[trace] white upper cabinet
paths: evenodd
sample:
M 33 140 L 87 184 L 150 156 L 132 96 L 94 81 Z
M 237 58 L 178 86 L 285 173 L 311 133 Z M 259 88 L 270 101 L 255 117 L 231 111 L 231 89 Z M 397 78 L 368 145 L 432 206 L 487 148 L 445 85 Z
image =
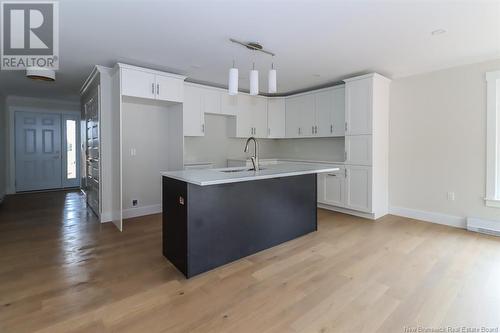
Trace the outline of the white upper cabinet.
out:
M 309 137 L 323 137 L 344 136 L 345 102 L 345 89 L 343 85 L 314 92 L 286 98 L 286 138 Z
M 239 94 L 237 99 L 233 100 L 235 103 L 237 100 L 236 116 L 230 118 L 229 135 L 235 137 L 246 138 L 252 136 L 259 138 L 267 138 L 268 129 L 267 122 L 267 101 L 265 97 L 259 96 L 252 96 L 245 94 Z
M 184 80 L 180 80 L 180 79 L 169 76 L 159 75 L 155 75 L 156 85 L 156 99 L 165 101 L 178 102 L 183 102 Z
M 121 70 L 121 85 L 122 95 L 125 95 L 135 97 L 154 99 L 156 94 L 155 75 L 148 72 L 133 69 L 123 68 Z
M 118 64 L 121 76 L 121 95 L 136 97 L 181 103 L 183 102 L 184 76 L 168 73 L 122 64 Z
M 286 99 L 286 137 L 290 138 L 305 137 L 309 137 L 313 136 L 315 119 L 314 112 L 314 106 L 315 102 L 313 94 L 305 94 L 302 95 L 290 97 Z
M 346 135 L 353 135 L 372 134 L 372 120 L 373 98 L 373 80 L 369 79 L 360 79 L 358 80 L 352 80 L 346 81 L 345 92 L 345 111 L 346 131 Z
M 268 98 L 268 138 L 285 138 L 285 98 Z
M 239 103 L 239 96 L 241 96 L 241 94 L 237 95 L 230 95 L 227 93 L 222 93 L 221 102 L 221 114 L 226 115 L 237 115 L 240 108 Z
M 253 136 L 260 138 L 268 138 L 268 121 L 267 98 L 259 96 L 255 96 L 250 99 L 250 109 L 251 125 L 253 128 Z
M 203 101 L 204 113 L 217 114 L 221 114 L 221 103 L 222 93 L 220 90 L 207 88 L 209 89 L 204 89 L 203 96 Z
M 332 88 L 332 96 L 331 121 L 330 128 L 328 129 L 331 136 L 345 136 L 345 85 L 337 87 Z
M 186 85 L 184 91 L 185 96 L 183 106 L 183 130 L 184 136 L 204 136 L 205 128 L 204 122 L 203 101 L 203 95 L 204 89 L 193 86 Z

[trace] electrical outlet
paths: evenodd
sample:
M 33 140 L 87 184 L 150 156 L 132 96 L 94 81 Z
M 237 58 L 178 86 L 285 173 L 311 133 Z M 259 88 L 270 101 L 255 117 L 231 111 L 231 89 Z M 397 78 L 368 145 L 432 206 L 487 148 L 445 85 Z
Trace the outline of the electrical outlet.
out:
M 137 199 L 133 199 L 132 202 L 132 206 L 134 206 L 134 207 L 138 205 L 138 200 Z
M 455 199 L 455 193 L 453 192 L 447 192 L 447 199 L 450 201 L 454 201 Z
M 130 151 L 130 155 L 132 156 L 136 156 L 136 148 L 131 148 Z

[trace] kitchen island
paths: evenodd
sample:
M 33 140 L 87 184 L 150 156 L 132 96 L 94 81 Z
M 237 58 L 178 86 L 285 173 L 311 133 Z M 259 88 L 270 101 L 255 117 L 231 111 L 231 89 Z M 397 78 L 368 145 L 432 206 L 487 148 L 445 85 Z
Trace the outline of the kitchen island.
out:
M 258 171 L 241 168 L 211 169 L 174 171 L 162 173 L 163 233 L 163 255 L 188 278 L 233 261 L 317 230 L 317 174 L 338 171 L 338 168 L 327 165 L 318 165 L 288 163 L 267 166 Z

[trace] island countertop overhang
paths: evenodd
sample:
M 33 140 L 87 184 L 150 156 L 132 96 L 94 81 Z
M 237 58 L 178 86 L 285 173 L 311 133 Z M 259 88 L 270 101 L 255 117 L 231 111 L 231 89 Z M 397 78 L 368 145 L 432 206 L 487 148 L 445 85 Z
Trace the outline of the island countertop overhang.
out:
M 168 177 L 196 185 L 203 186 L 231 183 L 285 177 L 322 173 L 335 172 L 340 170 L 338 166 L 326 164 L 312 164 L 290 163 L 285 164 L 267 165 L 258 171 L 249 170 L 245 167 L 235 168 L 207 169 L 202 169 L 186 170 L 163 172 L 160 174 L 164 177 Z

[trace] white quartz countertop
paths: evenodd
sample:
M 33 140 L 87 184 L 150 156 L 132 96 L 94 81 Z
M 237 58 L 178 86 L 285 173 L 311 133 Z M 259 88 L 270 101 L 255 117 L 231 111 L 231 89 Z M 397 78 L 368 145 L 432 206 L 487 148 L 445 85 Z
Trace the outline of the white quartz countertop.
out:
M 214 169 L 184 170 L 164 172 L 160 175 L 167 177 L 202 186 L 248 181 L 301 175 L 319 173 L 334 172 L 340 169 L 331 165 L 323 164 L 286 163 L 286 164 L 263 165 L 261 170 L 257 171 L 248 170 L 246 167 Z

